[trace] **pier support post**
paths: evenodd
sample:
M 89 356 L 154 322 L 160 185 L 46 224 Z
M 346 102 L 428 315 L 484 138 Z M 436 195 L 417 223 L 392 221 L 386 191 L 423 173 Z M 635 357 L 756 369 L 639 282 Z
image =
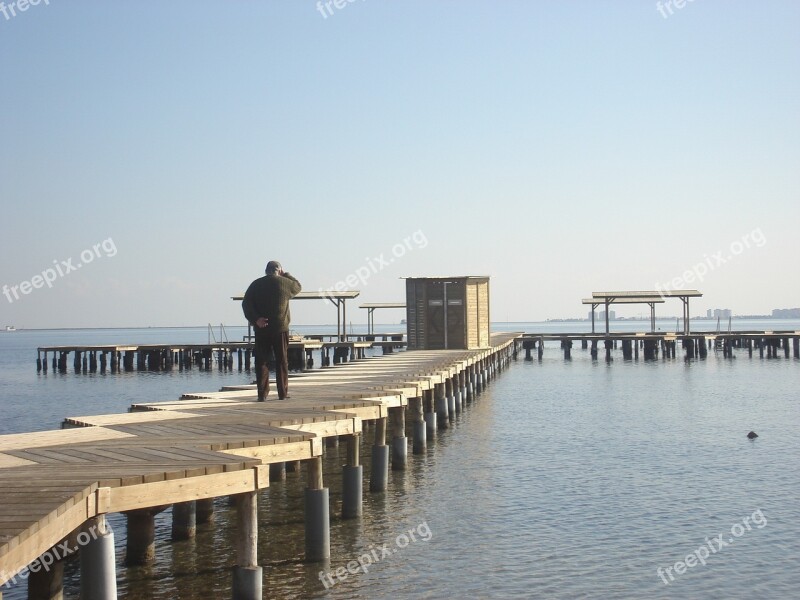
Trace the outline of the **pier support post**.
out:
M 436 383 L 434 386 L 434 406 L 439 429 L 447 429 L 449 426 L 448 401 L 447 401 L 445 385 L 444 383 Z
M 598 354 L 597 344 L 597 340 L 592 338 L 591 342 L 590 353 L 592 360 L 597 360 Z
M 372 469 L 370 483 L 370 491 L 375 492 L 385 491 L 387 487 L 389 463 L 389 448 L 386 444 L 386 438 L 387 418 L 383 417 L 376 420 L 374 444 L 372 451 Z
M 148 508 L 127 512 L 127 539 L 125 564 L 131 566 L 137 566 L 151 564 L 155 559 L 155 515 L 161 511 Z
M 794 358 L 800 358 L 800 337 L 794 337 L 793 340 L 793 354 Z M 46 371 L 46 366 L 45 369 Z
M 80 535 L 89 536 L 89 542 L 81 546 L 80 557 L 81 590 L 80 594 L 81 600 L 112 600 L 117 598 L 116 569 L 114 535 L 106 520 L 105 515 L 101 515 L 86 522 Z
M 258 566 L 257 553 L 258 531 L 257 490 L 236 495 L 237 531 L 236 541 L 237 565 L 233 570 L 232 583 L 232 596 L 234 600 L 260 600 L 262 596 L 263 575 L 262 568 Z
M 544 344 L 544 340 L 541 336 L 540 338 L 537 347 L 537 356 L 539 361 L 541 361 L 543 357 Z
M 455 383 L 454 378 L 451 377 L 445 381 L 445 393 L 447 398 L 448 410 L 448 416 L 450 421 L 454 420 L 456 412 Z
M 308 460 L 308 481 L 305 496 L 305 546 L 306 562 L 320 562 L 330 558 L 330 531 L 329 508 L 329 490 L 323 486 L 322 461 L 321 457 L 316 457 Z
M 55 547 L 49 550 L 30 565 L 28 581 L 28 600 L 63 600 L 64 560 L 52 560 L 59 555 L 59 549 Z
M 214 519 L 214 501 L 212 497 L 208 499 L 198 500 L 195 503 L 195 517 L 196 525 L 199 525 L 209 523 Z
M 423 410 L 423 401 L 421 397 L 409 398 L 408 404 L 410 416 L 412 423 L 412 450 L 414 454 L 421 454 L 425 452 L 426 448 L 426 425 Z
M 707 345 L 704 337 L 697 337 L 697 347 L 699 355 L 699 358 L 703 359 L 707 358 Z M 729 338 L 727 341 L 729 348 L 729 357 L 732 357 L 732 350 L 731 341 Z
M 632 341 L 629 339 L 622 340 L 622 344 L 623 360 L 632 360 Z
M 434 409 L 433 390 L 423 390 L 423 396 L 424 418 L 426 425 L 426 433 L 427 439 L 435 440 L 437 428 L 437 416 Z
M 475 372 L 474 365 L 469 365 L 466 370 L 466 400 L 470 401 L 474 398 L 475 392 Z
M 342 481 L 343 488 L 342 499 L 342 518 L 346 519 L 353 518 L 359 518 L 362 514 L 362 500 L 363 494 L 362 490 L 363 472 L 363 467 L 360 463 L 360 434 L 354 434 L 347 437 L 347 464 L 343 466 Z
M 453 374 L 452 380 L 454 403 L 454 412 L 457 414 L 461 413 L 463 408 L 462 397 L 462 386 L 463 374 L 459 373 Z
M 405 414 L 406 408 L 402 406 L 397 407 L 388 408 L 392 427 L 392 433 L 391 466 L 392 470 L 405 470 L 407 462 L 407 438 L 405 435 Z
M 172 541 L 190 540 L 196 536 L 196 505 L 194 501 L 178 503 L 173 505 L 172 518 Z
M 286 480 L 286 463 L 284 462 L 270 464 L 269 471 L 269 476 L 270 482 L 282 482 Z
M 606 360 L 607 362 L 611 362 L 613 359 L 611 353 L 614 343 L 612 340 L 608 339 L 605 340 Z

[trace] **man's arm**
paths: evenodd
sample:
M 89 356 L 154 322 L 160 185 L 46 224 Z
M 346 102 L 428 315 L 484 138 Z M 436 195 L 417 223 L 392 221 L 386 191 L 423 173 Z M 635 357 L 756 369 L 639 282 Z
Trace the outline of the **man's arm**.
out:
M 300 283 L 297 279 L 287 272 L 283 272 L 282 276 L 288 279 L 292 282 L 289 290 L 292 297 L 296 296 L 302 289 L 302 287 Z
M 255 325 L 260 316 L 256 312 L 253 303 L 254 288 L 255 282 L 252 282 L 248 288 L 243 298 L 242 307 L 244 315 L 248 322 Z

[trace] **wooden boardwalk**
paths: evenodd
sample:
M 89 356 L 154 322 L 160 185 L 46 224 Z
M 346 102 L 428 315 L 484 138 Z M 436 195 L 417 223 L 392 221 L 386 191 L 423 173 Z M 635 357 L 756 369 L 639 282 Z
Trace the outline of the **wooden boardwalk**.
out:
M 255 385 L 228 386 L 217 392 L 192 392 L 175 401 L 134 404 L 129 413 L 66 418 L 62 430 L 0 436 L 0 586 L 88 523 L 112 512 L 158 511 L 170 505 L 252 493 L 269 486 L 270 465 L 312 460 L 309 467 L 309 488 L 321 487 L 321 462 L 324 438 L 335 436 L 358 442 L 364 420 L 376 423 L 375 447 L 385 447 L 387 427 L 394 440 L 402 440 L 402 448 L 393 451 L 393 468 L 404 468 L 406 412 L 414 429 L 414 449 L 426 421 L 431 435 L 429 415 L 439 413 L 439 428 L 457 397 L 459 411 L 463 399 L 516 353 L 518 334 L 493 334 L 490 348 L 477 350 L 412 351 L 364 359 L 291 377 L 289 400 L 256 402 Z M 357 443 L 348 455 L 351 466 L 358 466 Z

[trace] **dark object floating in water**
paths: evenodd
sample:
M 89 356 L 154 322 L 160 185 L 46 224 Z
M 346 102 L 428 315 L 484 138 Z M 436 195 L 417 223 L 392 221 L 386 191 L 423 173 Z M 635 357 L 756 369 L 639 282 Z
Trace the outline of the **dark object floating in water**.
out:
M 752 440 L 758 437 L 758 436 L 759 435 L 752 431 L 751 431 L 747 434 L 747 438 Z

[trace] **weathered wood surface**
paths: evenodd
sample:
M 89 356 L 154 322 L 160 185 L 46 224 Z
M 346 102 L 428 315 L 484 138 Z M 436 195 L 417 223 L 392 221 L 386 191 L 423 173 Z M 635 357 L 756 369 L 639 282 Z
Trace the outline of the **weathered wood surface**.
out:
M 321 456 L 323 437 L 359 434 L 364 420 L 387 418 L 389 408 L 401 406 L 473 364 L 513 344 L 517 334 L 495 334 L 492 348 L 476 350 L 422 351 L 404 352 L 349 362 L 290 378 L 290 400 L 276 401 L 274 394 L 264 402 L 256 402 L 256 386 L 247 384 L 227 387 L 221 391 L 186 393 L 181 400 L 134 404 L 129 413 L 65 418 L 62 430 L 0 436 L 0 584 L 91 518 L 104 513 L 126 511 L 228 495 L 249 493 L 268 486 L 270 463 L 311 459 Z

